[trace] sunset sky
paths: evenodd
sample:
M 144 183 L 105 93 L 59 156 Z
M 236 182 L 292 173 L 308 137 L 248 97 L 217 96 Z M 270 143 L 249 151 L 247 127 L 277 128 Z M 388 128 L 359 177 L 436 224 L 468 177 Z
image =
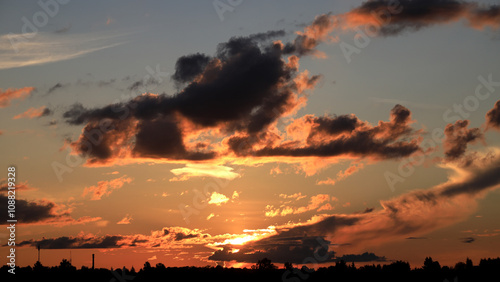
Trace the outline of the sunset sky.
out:
M 417 267 L 429 256 L 444 265 L 500 255 L 500 90 L 500 2 L 443 0 L 301 1 L 297 0 L 133 1 L 89 1 L 45 0 L 0 2 L 0 147 L 4 172 L 0 175 L 1 225 L 7 221 L 7 167 L 16 166 L 17 265 L 33 265 L 37 259 L 36 245 L 41 245 L 41 263 L 51 266 L 71 257 L 74 266 L 91 266 L 91 254 L 96 254 L 96 267 L 142 267 L 145 261 L 173 266 L 249 266 L 265 256 L 281 267 L 286 262 L 323 267 L 340 260 L 374 264 L 405 260 Z M 0 231 L 0 263 L 6 264 L 8 230 Z M 328 246 L 328 256 L 318 256 L 318 249 Z

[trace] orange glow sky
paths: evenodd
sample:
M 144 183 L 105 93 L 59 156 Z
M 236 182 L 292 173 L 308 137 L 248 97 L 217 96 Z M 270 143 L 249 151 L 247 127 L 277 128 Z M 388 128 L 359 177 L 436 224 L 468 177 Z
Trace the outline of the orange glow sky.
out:
M 96 253 L 96 267 L 142 267 L 145 261 L 173 266 L 225 265 L 247 267 L 266 256 L 281 267 L 286 260 L 299 265 L 309 261 L 318 247 L 328 246 L 328 257 L 313 266 L 327 266 L 341 259 L 352 259 L 358 264 L 408 260 L 413 267 L 420 266 L 427 255 L 447 266 L 470 257 L 476 264 L 482 258 L 499 256 L 500 144 L 500 67 L 499 46 L 500 10 L 484 1 L 462 3 L 442 9 L 438 1 L 402 1 L 397 7 L 383 0 L 339 2 L 280 0 L 270 6 L 266 1 L 244 1 L 225 10 L 208 0 L 174 4 L 145 1 L 67 3 L 33 33 L 25 34 L 22 17 L 29 19 L 42 8 L 36 3 L 0 3 L 0 79 L 0 147 L 4 172 L 0 179 L 0 197 L 7 199 L 7 167 L 16 166 L 17 206 L 16 253 L 18 266 L 33 265 L 37 259 L 36 244 L 41 244 L 41 264 L 51 266 L 71 257 L 74 266 L 91 266 L 91 255 Z M 0 263 L 7 264 L 7 228 L 0 232 Z M 7 205 L 1 202 L 1 224 L 6 225 Z M 424 6 L 427 13 L 415 13 Z

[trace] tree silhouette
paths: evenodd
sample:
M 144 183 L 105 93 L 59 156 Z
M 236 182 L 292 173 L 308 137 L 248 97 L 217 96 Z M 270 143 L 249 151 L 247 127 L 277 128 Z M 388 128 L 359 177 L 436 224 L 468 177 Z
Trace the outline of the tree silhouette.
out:
M 143 269 L 141 270 L 148 271 L 152 269 L 151 265 L 149 261 L 146 261 L 144 264 Z
M 271 260 L 270 260 L 266 258 L 261 259 L 263 260 L 258 260 L 257 264 L 256 265 L 256 269 L 263 270 L 276 269 L 277 267 L 273 264 L 272 264 Z
M 424 261 L 424 264 L 423 268 L 425 271 L 429 271 L 434 272 L 441 270 L 441 267 L 438 261 L 432 261 L 434 260 L 430 257 L 426 257 Z
M 155 267 L 157 269 L 166 269 L 166 266 L 162 263 L 157 263 Z
M 67 271 L 76 270 L 76 267 L 72 266 L 71 262 L 70 262 L 66 259 L 62 259 L 61 263 L 60 261 L 59 269 Z
M 467 257 L 466 262 L 466 269 L 468 270 L 472 270 L 474 267 L 472 260 Z
M 293 270 L 293 265 L 289 262 L 285 262 L 284 264 L 284 268 L 291 271 Z

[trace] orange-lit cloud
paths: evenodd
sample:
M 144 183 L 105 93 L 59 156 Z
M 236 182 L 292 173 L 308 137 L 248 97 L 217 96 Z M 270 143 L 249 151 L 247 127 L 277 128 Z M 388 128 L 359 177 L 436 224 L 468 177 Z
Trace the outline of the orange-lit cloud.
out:
M 296 53 L 300 56 L 310 54 L 319 58 L 325 57 L 324 53 L 319 52 L 316 48 L 321 42 L 329 41 L 331 42 L 339 40 L 331 35 L 332 31 L 339 25 L 336 18 L 328 14 L 318 15 L 310 25 L 305 27 L 303 32 L 297 32 L 297 36 L 292 43 L 287 44 L 284 48 L 285 52 L 292 53 Z
M 112 192 L 114 190 L 122 188 L 125 183 L 131 183 L 133 178 L 123 176 L 112 180 L 99 181 L 97 185 L 88 187 L 85 188 L 82 195 L 84 197 L 90 195 L 90 200 L 100 200 L 104 196 L 109 196 Z
M 336 184 L 336 180 L 333 179 L 329 177 L 326 177 L 328 178 L 324 180 L 320 180 L 315 183 L 318 185 L 334 185 Z
M 216 214 L 212 213 L 208 216 L 207 216 L 206 220 L 210 220 L 212 218 L 216 216 L 214 215 Z
M 452 23 L 463 19 L 468 21 L 469 25 L 477 29 L 483 29 L 486 27 L 496 28 L 500 27 L 500 7 L 497 5 L 490 5 L 454 0 L 411 1 L 411 0 L 392 1 L 386 0 L 371 0 L 363 3 L 359 6 L 344 14 L 338 15 L 343 29 L 353 29 L 362 26 L 369 26 L 373 32 L 380 32 L 381 35 L 388 36 L 397 35 L 409 31 L 416 31 L 422 28 L 434 25 Z
M 177 176 L 169 180 L 172 181 L 184 181 L 190 178 L 195 177 L 212 177 L 225 179 L 232 180 L 238 177 L 240 177 L 240 173 L 233 172 L 233 168 L 225 166 L 208 165 L 200 164 L 186 164 L 186 166 L 182 168 L 172 169 L 171 172 Z
M 268 217 L 284 216 L 292 214 L 299 214 L 311 211 L 315 211 L 319 212 L 321 211 L 332 210 L 333 208 L 329 202 L 338 200 L 334 197 L 330 196 L 326 194 L 317 194 L 319 195 L 312 196 L 308 205 L 304 206 L 295 207 L 283 205 L 275 209 L 273 205 L 267 205 L 266 207 L 265 216 Z M 284 199 L 285 198 L 294 198 L 298 200 L 301 195 L 297 194 L 289 196 L 285 195 Z
M 219 206 L 228 202 L 229 200 L 230 199 L 223 194 L 215 192 L 213 192 L 210 197 L 208 203 L 209 204 L 213 204 Z
M 26 111 L 13 117 L 13 119 L 27 118 L 34 119 L 32 118 L 37 118 L 49 115 L 53 112 L 44 106 L 42 106 L 38 108 L 30 108 Z
M 15 184 L 15 190 L 18 191 L 35 191 L 39 189 L 34 187 L 33 187 L 27 183 L 29 182 L 27 181 L 23 181 L 25 182 L 19 182 Z M 8 183 L 6 178 L 0 180 L 0 193 L 9 191 L 9 188 Z
M 450 163 L 442 165 L 454 172 L 450 177 L 449 181 L 426 190 L 418 190 L 410 192 L 386 201 L 381 202 L 382 209 L 378 210 L 369 209 L 365 212 L 347 215 L 343 214 L 322 217 L 310 222 L 281 230 L 277 229 L 278 234 L 251 243 L 245 246 L 245 252 L 249 253 L 258 251 L 273 250 L 272 254 L 277 256 L 286 250 L 282 248 L 273 248 L 287 243 L 288 238 L 304 238 L 301 240 L 308 240 L 302 234 L 306 234 L 312 238 L 319 237 L 337 244 L 343 244 L 346 251 L 359 251 L 367 246 L 372 246 L 407 238 L 415 238 L 433 231 L 467 219 L 476 209 L 479 201 L 486 193 L 500 187 L 500 180 L 498 176 L 500 172 L 500 149 L 493 148 L 495 154 L 494 158 L 486 154 L 480 154 L 475 162 L 471 163 L 466 169 Z M 225 249 L 212 258 L 228 260 L 236 259 L 248 261 L 240 255 L 232 255 Z
M 24 88 L 14 89 L 8 89 L 4 91 L 3 92 L 0 88 L 0 108 L 4 108 L 10 106 L 11 102 L 16 99 L 21 100 L 23 100 L 32 93 L 35 88 L 33 87 L 22 87 Z
M 127 214 L 124 218 L 117 222 L 117 224 L 125 225 L 130 224 L 131 224 L 132 218 L 131 216 Z
M 344 179 L 355 173 L 364 167 L 364 163 L 360 163 L 352 165 L 345 170 L 343 171 L 339 171 L 335 179 L 328 177 L 324 180 L 319 180 L 315 183 L 318 185 L 334 185 L 339 181 Z

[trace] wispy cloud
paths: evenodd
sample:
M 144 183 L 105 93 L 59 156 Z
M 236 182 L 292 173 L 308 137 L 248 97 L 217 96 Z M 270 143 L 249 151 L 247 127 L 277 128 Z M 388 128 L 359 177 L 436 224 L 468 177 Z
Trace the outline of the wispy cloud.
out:
M 32 93 L 31 92 L 36 88 L 32 87 L 22 87 L 24 88 L 14 89 L 7 89 L 3 92 L 1 88 L 0 91 L 0 108 L 4 108 L 10 106 L 12 100 L 18 99 L 23 100 L 28 96 Z M 1 54 L 0 57 L 2 56 Z
M 104 196 L 109 196 L 112 192 L 114 190 L 122 188 L 125 183 L 131 183 L 133 179 L 129 177 L 123 176 L 122 177 L 107 181 L 99 181 L 97 185 L 85 188 L 82 196 L 91 195 L 91 200 L 100 200 Z
M 122 35 L 107 36 L 103 35 L 96 36 L 91 34 L 79 34 L 62 36 L 49 33 L 38 33 L 30 38 L 25 34 L 9 34 L 0 36 L 0 70 L 50 63 L 72 59 L 94 52 L 123 44 L 123 41 L 117 42 Z
M 30 108 L 24 112 L 13 117 L 13 119 L 28 118 L 32 119 L 50 115 L 52 114 L 52 111 L 44 106 L 42 106 L 38 108 L 34 108 L 32 107 Z
M 132 218 L 131 216 L 127 214 L 125 217 L 118 222 L 117 223 L 117 224 L 124 225 L 131 224 Z

